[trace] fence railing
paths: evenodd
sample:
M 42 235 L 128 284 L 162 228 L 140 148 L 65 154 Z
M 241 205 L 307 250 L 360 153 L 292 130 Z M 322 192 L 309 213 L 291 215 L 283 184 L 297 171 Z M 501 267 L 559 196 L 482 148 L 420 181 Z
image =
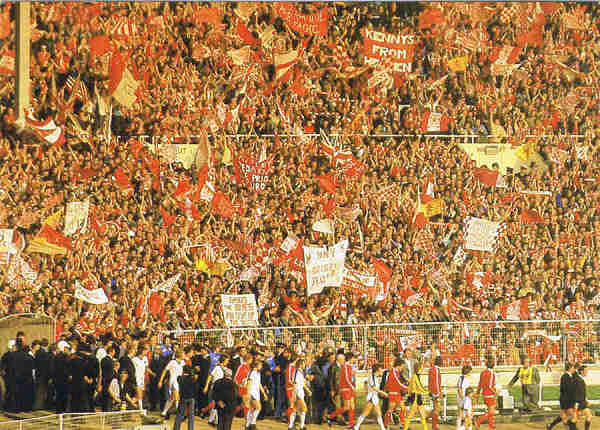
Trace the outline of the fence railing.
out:
M 51 415 L 35 418 L 0 422 L 0 430 L 73 430 L 92 429 L 97 430 L 122 429 L 131 428 L 143 424 L 142 418 L 145 414 L 145 410 L 132 410 L 130 411 L 104 412 L 94 413 L 71 413 Z
M 327 136 L 330 137 L 357 137 L 355 136 L 374 138 L 406 138 L 410 137 L 415 138 L 422 137 L 452 139 L 462 141 L 462 143 L 482 143 L 486 144 L 498 139 L 505 139 L 511 136 L 484 135 L 478 134 L 465 134 L 461 135 L 451 134 L 438 134 L 434 133 L 420 134 L 375 134 L 353 133 L 334 133 Z M 121 136 L 114 136 L 117 142 L 123 142 L 131 138 L 137 139 L 142 143 L 153 144 L 176 143 L 187 138 L 192 139 L 202 139 L 203 135 L 175 136 L 163 136 L 141 135 Z M 316 138 L 321 136 L 315 133 L 309 133 L 307 134 L 263 134 L 259 135 L 255 134 L 229 134 L 221 135 L 209 134 L 209 136 L 231 139 L 245 139 L 272 138 L 276 137 L 280 138 L 301 137 Z M 586 136 L 580 134 L 574 135 L 532 135 L 518 136 L 525 138 L 554 138 L 559 137 L 575 139 L 579 139 Z
M 161 333 L 162 338 L 170 337 L 182 344 L 205 343 L 218 350 L 224 346 L 232 347 L 242 342 L 257 344 L 270 351 L 274 351 L 278 342 L 288 345 L 298 352 L 319 354 L 327 348 L 334 350 L 342 348 L 353 353 L 360 358 L 358 367 L 367 368 L 378 361 L 390 367 L 395 355 L 408 348 L 424 354 L 433 349 L 439 351 L 444 367 L 458 367 L 466 363 L 476 366 L 483 366 L 486 356 L 493 355 L 498 366 L 509 366 L 520 365 L 522 356 L 528 356 L 534 364 L 558 364 L 566 361 L 577 362 L 598 362 L 598 335 L 600 331 L 600 320 L 533 320 L 529 321 L 497 321 L 348 325 L 232 328 L 168 331 Z

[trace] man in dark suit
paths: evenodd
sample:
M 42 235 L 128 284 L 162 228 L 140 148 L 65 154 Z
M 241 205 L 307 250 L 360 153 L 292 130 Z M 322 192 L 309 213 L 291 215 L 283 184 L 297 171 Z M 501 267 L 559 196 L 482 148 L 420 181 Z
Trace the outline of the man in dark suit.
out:
M 274 383 L 276 396 L 275 397 L 275 417 L 279 418 L 283 416 L 287 408 L 287 399 L 285 387 L 285 371 L 288 367 L 291 355 L 289 350 L 284 344 L 277 344 L 278 353 L 275 357 L 275 367 L 273 370 Z M 287 417 L 283 417 L 287 420 Z
M 64 341 L 60 341 L 57 345 L 57 351 L 52 363 L 52 372 L 56 396 L 56 401 L 55 408 L 57 415 L 66 412 L 68 400 L 70 383 L 70 345 Z
M 321 367 L 328 358 L 324 355 L 312 364 L 308 370 L 308 374 L 313 376 L 313 380 L 311 382 L 312 400 L 313 412 L 312 410 L 313 423 L 318 425 L 322 424 L 325 411 L 328 405 L 328 390 L 326 378 Z
M 120 371 L 127 371 L 131 378 L 135 379 L 135 368 L 132 359 L 136 354 L 136 352 L 130 343 L 126 352 L 124 356 L 120 360 Z
M 149 410 L 151 411 L 160 410 L 161 404 L 161 398 L 160 391 L 158 387 L 158 381 L 163 369 L 160 353 L 160 349 L 157 345 L 154 337 L 150 339 L 151 357 L 148 367 L 149 378 L 148 387 Z
M 50 373 L 51 355 L 48 351 L 48 339 L 43 339 L 40 343 L 39 349 L 36 351 L 34 361 L 35 366 L 36 386 L 34 406 L 34 410 L 39 410 L 46 409 L 48 396 Z
M 30 353 L 28 346 L 24 344 L 22 338 L 18 337 L 16 341 L 17 352 L 15 354 L 15 367 L 16 401 L 17 412 L 28 412 L 32 410 L 34 397 L 34 359 Z
M 114 363 L 116 359 L 117 347 L 111 344 L 107 351 L 107 355 L 103 357 L 100 363 L 101 377 L 101 385 L 102 389 L 101 394 L 101 399 L 102 411 L 107 412 L 112 412 L 112 401 L 109 391 L 109 387 L 112 380 L 114 379 L 115 375 Z
M 196 398 L 196 408 L 199 412 L 206 407 L 208 403 L 208 397 L 204 394 L 203 389 L 209 374 L 210 364 L 210 358 L 208 348 L 204 345 L 197 344 L 195 347 L 195 354 L 192 359 L 192 365 L 198 377 L 198 390 Z
M 76 354 L 71 358 L 69 367 L 70 371 L 71 389 L 72 398 L 71 399 L 71 411 L 77 413 L 90 412 L 92 405 L 90 404 L 89 389 L 93 382 L 89 375 L 89 362 L 88 355 L 91 350 L 88 344 L 80 343 Z
M 16 399 L 15 395 L 16 391 L 15 370 L 15 362 L 14 362 L 16 350 L 16 344 L 15 340 L 10 340 L 8 346 L 8 351 L 2 356 L 1 363 L 6 389 L 6 396 L 4 404 L 4 410 L 11 412 L 15 411 L 16 405 Z
M 214 383 L 212 391 L 212 397 L 216 404 L 218 419 L 217 430 L 231 430 L 236 400 L 236 392 L 234 383 L 232 379 L 232 374 L 230 369 L 225 369 L 223 378 Z

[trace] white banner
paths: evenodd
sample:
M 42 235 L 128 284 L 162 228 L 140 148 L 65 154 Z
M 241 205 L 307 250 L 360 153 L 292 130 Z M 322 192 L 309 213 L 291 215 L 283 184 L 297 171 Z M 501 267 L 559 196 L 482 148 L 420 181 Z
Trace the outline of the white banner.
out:
M 340 287 L 344 276 L 344 266 L 345 258 L 349 243 L 348 240 L 343 240 L 328 249 L 324 247 L 304 246 L 304 252 L 306 272 L 307 295 L 319 293 L 326 287 Z
M 69 236 L 75 233 L 79 229 L 81 229 L 81 233 L 85 233 L 87 230 L 87 226 L 89 210 L 89 200 L 84 201 L 77 201 L 68 203 L 66 209 L 64 233 L 65 235 Z
M 224 320 L 228 327 L 233 327 L 258 326 L 258 312 L 255 295 L 251 294 L 234 295 L 232 294 L 221 294 L 221 303 Z
M 164 291 L 169 295 L 174 285 L 175 286 L 181 275 L 180 273 L 179 273 L 162 282 L 153 289 L 153 291 Z
M 498 240 L 504 228 L 504 224 L 500 222 L 496 222 L 474 217 L 468 217 L 465 221 L 465 249 L 484 251 L 495 252 L 498 244 Z
M 281 251 L 285 254 L 287 255 L 294 250 L 295 250 L 298 245 L 298 241 L 299 241 L 298 237 L 292 233 L 290 233 L 282 243 L 280 246 Z
M 327 234 L 334 234 L 334 227 L 333 220 L 329 219 L 323 219 L 315 222 L 312 227 L 313 230 L 319 232 Z
M 146 146 L 153 154 L 157 154 L 166 161 L 170 163 L 180 162 L 186 170 L 188 169 L 194 164 L 199 146 L 198 144 L 175 144 L 172 143 L 168 144 L 146 144 Z
M 97 288 L 93 290 L 86 290 L 76 279 L 76 284 L 74 296 L 77 299 L 93 304 L 105 304 L 109 301 L 107 296 L 102 288 Z
M 16 250 L 12 242 L 13 240 L 13 229 L 0 229 L 0 265 L 5 265 L 9 263 L 9 254 L 14 253 L 10 250 Z

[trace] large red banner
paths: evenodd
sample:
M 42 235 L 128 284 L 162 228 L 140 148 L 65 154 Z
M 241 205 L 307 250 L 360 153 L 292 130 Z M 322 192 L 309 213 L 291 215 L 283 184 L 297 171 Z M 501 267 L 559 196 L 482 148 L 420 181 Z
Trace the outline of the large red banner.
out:
M 365 28 L 363 33 L 364 41 L 364 50 L 365 64 L 374 66 L 387 63 L 391 63 L 394 72 L 412 72 L 412 64 L 417 40 L 415 36 L 411 34 L 403 35 L 380 32 Z
M 295 5 L 291 3 L 282 2 L 274 3 L 274 8 L 277 14 L 282 17 L 288 26 L 302 35 L 317 35 L 325 37 L 327 35 L 328 27 L 328 15 L 327 8 L 324 8 L 317 13 L 309 14 L 304 14 L 298 11 Z

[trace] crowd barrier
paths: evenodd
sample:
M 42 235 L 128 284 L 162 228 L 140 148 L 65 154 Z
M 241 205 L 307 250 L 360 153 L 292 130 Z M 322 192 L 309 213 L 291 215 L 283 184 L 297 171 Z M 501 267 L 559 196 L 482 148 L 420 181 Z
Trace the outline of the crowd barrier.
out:
M 124 430 L 138 428 L 143 424 L 143 417 L 147 413 L 143 410 L 132 410 L 128 411 L 107 412 L 89 413 L 70 413 L 50 415 L 34 418 L 19 420 L 0 422 L 0 430 L 92 430 Z
M 470 134 L 459 135 L 453 134 L 437 134 L 433 133 L 421 134 L 353 134 L 342 133 L 343 134 L 334 133 L 327 136 L 332 138 L 347 137 L 390 138 L 414 138 L 429 137 L 447 139 L 452 139 L 461 143 L 485 143 L 497 142 L 510 136 Z M 139 140 L 141 143 L 152 144 L 179 143 L 183 143 L 187 140 L 195 140 L 203 138 L 203 135 L 176 136 L 131 135 L 127 136 L 117 135 L 112 138 L 118 142 L 125 142 L 132 138 Z M 209 137 L 217 138 L 236 139 L 240 140 L 245 139 L 270 138 L 315 138 L 320 137 L 320 134 L 310 133 L 305 134 L 259 134 L 208 134 Z M 573 135 L 557 135 L 532 135 L 518 136 L 521 138 L 554 138 L 577 139 L 585 137 L 579 134 Z
M 495 357 L 498 366 L 519 366 L 522 357 L 526 355 L 537 365 L 556 365 L 566 361 L 577 362 L 598 362 L 598 334 L 600 330 L 600 320 L 534 320 L 529 321 L 428 322 L 399 324 L 377 324 L 276 327 L 229 328 L 167 331 L 161 333 L 162 340 L 168 337 L 182 344 L 207 343 L 213 348 L 232 347 L 242 341 L 258 345 L 268 351 L 275 351 L 278 342 L 291 346 L 296 352 L 318 354 L 327 348 L 336 349 L 342 348 L 355 354 L 360 368 L 365 369 L 378 362 L 389 368 L 395 355 L 408 348 L 426 355 L 433 347 L 438 350 L 442 359 L 442 366 L 446 368 L 457 368 L 467 363 L 476 367 L 483 366 L 485 358 L 490 354 Z

